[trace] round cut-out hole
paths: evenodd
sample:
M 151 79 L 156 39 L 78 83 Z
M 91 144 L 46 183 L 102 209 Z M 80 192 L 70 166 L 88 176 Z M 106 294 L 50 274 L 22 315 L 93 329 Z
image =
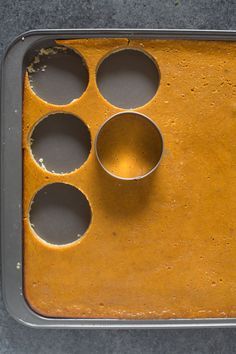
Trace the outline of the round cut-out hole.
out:
M 88 82 L 88 70 L 81 56 L 72 50 L 65 47 L 51 47 L 53 48 L 41 49 L 38 54 L 27 68 L 31 86 L 35 93 L 45 101 L 55 104 L 67 104 L 76 98 L 80 97 L 86 89 Z
M 124 49 L 110 55 L 103 60 L 98 69 L 97 76 L 97 81 L 98 87 L 102 95 L 111 103 L 116 106 L 127 109 L 134 108 L 144 105 L 155 95 L 159 85 L 160 78 L 159 71 L 154 61 L 146 54 L 138 50 L 130 49 Z
M 82 192 L 71 185 L 60 183 L 53 183 L 41 189 L 36 195 L 32 203 L 30 214 L 30 221 L 33 228 L 39 237 L 48 242 L 48 243 L 60 245 L 70 243 L 75 241 L 83 235 L 89 227 L 91 220 L 91 210 L 88 201 Z
M 159 129 L 153 121 L 144 115 L 133 112 L 123 112 L 115 115 L 105 122 L 98 133 L 95 145 L 98 160 L 104 170 L 114 177 L 124 179 L 139 179 L 148 175 L 156 169 L 159 164 L 163 150 L 163 140 Z
M 49 171 L 57 173 L 63 173 L 70 172 L 80 167 L 87 159 L 91 149 L 91 140 L 90 133 L 87 126 L 78 118 L 70 114 L 64 113 L 56 113 L 45 118 L 35 127 L 31 136 L 31 149 L 34 157 L 38 164 Z

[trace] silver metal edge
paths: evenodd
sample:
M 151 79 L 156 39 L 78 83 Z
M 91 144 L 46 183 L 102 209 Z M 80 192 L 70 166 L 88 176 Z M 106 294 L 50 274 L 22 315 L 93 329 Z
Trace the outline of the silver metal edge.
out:
M 116 113 L 108 118 L 100 127 L 95 138 L 94 145 L 95 153 L 97 160 L 99 163 L 102 169 L 109 175 L 114 178 L 118 180 L 127 181 L 137 181 L 149 176 L 151 174 L 158 168 L 162 159 L 164 147 L 164 141 L 163 136 L 160 129 L 156 123 L 149 117 L 146 115 L 135 110 L 131 109 L 133 110 L 126 110 Z M 131 114 L 140 116 L 154 126 L 156 131 L 157 131 L 161 141 L 161 154 L 158 161 L 157 162 L 154 167 L 152 167 L 149 171 L 142 175 L 137 176 L 128 178 L 122 177 L 114 174 L 107 169 L 102 162 L 99 156 L 98 149 L 98 142 L 99 136 L 103 129 L 109 122 L 117 117 L 126 114 Z

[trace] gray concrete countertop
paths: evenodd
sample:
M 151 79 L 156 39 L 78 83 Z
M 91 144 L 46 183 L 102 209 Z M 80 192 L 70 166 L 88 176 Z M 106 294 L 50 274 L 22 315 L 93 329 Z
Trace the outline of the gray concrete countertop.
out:
M 236 28 L 236 0 L 230 0 L 96 0 L 89 0 L 85 1 L 77 0 L 43 0 L 39 1 L 29 0 L 0 0 L 0 59 L 6 45 L 18 34 L 29 29 L 48 28 L 94 28 L 98 27 L 109 28 L 155 28 L 220 29 L 227 30 Z M 0 353 L 71 353 L 154 353 L 177 353 L 181 354 L 202 353 L 224 353 L 228 354 L 236 352 L 236 329 L 159 330 L 98 330 L 94 331 L 84 330 L 37 330 L 24 327 L 10 318 L 4 307 L 2 300 L 0 298 Z

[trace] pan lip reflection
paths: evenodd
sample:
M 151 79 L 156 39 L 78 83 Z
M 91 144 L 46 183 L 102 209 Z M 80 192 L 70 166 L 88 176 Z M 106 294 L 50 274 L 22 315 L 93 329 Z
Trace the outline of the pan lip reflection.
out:
M 99 164 L 105 172 L 114 178 L 121 180 L 127 181 L 131 181 L 140 180 L 150 175 L 151 174 L 158 168 L 163 157 L 164 145 L 164 140 L 163 135 L 159 127 L 151 118 L 144 114 L 133 110 L 126 110 L 124 111 L 118 112 L 113 115 L 106 120 L 100 127 L 95 138 L 95 142 L 94 144 L 96 157 Z M 98 141 L 99 137 L 102 132 L 104 127 L 112 121 L 120 116 L 124 116 L 126 115 L 132 115 L 132 116 L 141 118 L 147 121 L 154 127 L 158 134 L 160 139 L 161 145 L 161 152 L 157 162 L 148 172 L 142 175 L 140 175 L 132 177 L 124 177 L 117 175 L 113 173 L 105 167 L 99 156 L 98 149 Z

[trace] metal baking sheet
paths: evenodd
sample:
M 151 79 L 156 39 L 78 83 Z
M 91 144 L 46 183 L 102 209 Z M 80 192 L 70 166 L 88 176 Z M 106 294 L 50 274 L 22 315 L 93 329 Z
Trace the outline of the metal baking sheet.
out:
M 44 42 L 52 42 L 56 39 L 114 37 L 125 37 L 132 38 L 211 40 L 236 41 L 236 31 L 162 30 L 137 30 L 131 29 L 121 30 L 117 29 L 111 30 L 100 29 L 96 30 L 90 29 L 74 29 L 72 30 L 38 30 L 26 32 L 15 39 L 6 50 L 2 63 L 1 98 L 1 250 L 3 298 L 7 309 L 11 316 L 21 323 L 32 327 L 51 328 L 185 328 L 208 327 L 231 327 L 236 326 L 236 318 L 206 319 L 142 320 L 82 319 L 46 318 L 36 313 L 28 306 L 23 293 L 22 244 L 23 240 L 22 221 L 22 143 L 21 139 L 22 125 L 22 111 L 23 79 L 26 54 L 38 45 L 42 47 Z

